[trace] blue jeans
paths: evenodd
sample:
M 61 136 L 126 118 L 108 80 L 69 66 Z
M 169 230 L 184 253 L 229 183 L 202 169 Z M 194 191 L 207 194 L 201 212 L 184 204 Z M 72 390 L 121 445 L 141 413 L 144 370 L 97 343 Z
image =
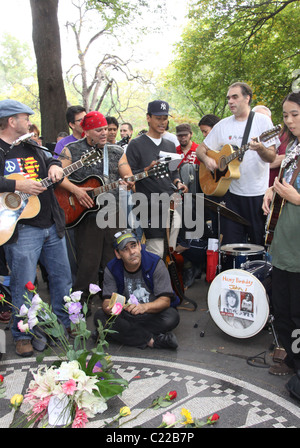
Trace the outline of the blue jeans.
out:
M 64 296 L 69 294 L 72 284 L 71 272 L 67 252 L 65 238 L 59 238 L 54 224 L 49 228 L 44 229 L 23 224 L 18 224 L 18 240 L 14 243 L 4 245 L 4 248 L 7 262 L 11 270 L 10 287 L 13 305 L 19 310 L 24 301 L 24 295 L 27 291 L 24 286 L 30 281 L 34 283 L 36 276 L 37 263 L 40 260 L 47 270 L 48 276 L 52 310 L 66 327 L 70 327 L 70 323 L 67 312 L 63 310 Z M 17 324 L 20 319 L 15 316 L 12 327 L 12 334 L 15 340 L 28 338 L 31 339 L 31 335 L 27 333 L 21 333 L 18 329 Z M 29 298 L 33 295 L 28 294 Z

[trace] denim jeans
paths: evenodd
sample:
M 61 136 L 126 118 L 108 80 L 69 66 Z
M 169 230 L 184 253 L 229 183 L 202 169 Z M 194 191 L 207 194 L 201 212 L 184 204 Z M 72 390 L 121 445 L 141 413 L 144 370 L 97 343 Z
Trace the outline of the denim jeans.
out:
M 31 226 L 24 224 L 18 224 L 18 241 L 4 246 L 7 263 L 11 270 L 10 287 L 13 304 L 18 310 L 24 302 L 24 295 L 26 292 L 25 285 L 30 281 L 34 283 L 36 276 L 37 263 L 40 260 L 47 270 L 49 283 L 52 310 L 66 327 L 70 326 L 68 315 L 63 309 L 64 296 L 69 294 L 72 284 L 71 272 L 67 252 L 65 238 L 59 238 L 54 224 L 50 227 L 45 229 Z M 15 340 L 28 338 L 31 339 L 30 333 L 21 333 L 18 329 L 17 324 L 20 319 L 15 316 L 13 321 L 12 330 L 12 334 Z M 27 295 L 31 298 L 30 294 Z

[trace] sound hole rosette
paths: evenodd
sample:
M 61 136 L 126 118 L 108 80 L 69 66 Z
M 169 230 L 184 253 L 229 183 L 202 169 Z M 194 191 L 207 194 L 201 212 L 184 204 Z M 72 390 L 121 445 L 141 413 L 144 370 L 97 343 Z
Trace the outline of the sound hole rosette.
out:
M 246 338 L 251 338 L 260 332 L 266 324 L 269 316 L 269 303 L 266 291 L 262 283 L 253 275 L 242 269 L 232 269 L 222 272 L 216 276 L 210 286 L 208 293 L 208 306 L 211 317 L 217 326 L 225 333 L 232 337 L 241 339 Z M 228 312 L 224 307 L 224 296 L 227 291 L 227 282 L 224 283 L 224 275 L 226 279 L 238 279 L 240 284 L 246 284 L 251 285 L 251 293 L 253 301 L 253 308 L 252 313 L 241 311 L 242 305 L 242 301 L 247 293 L 245 286 L 242 291 L 232 290 L 237 292 L 240 307 L 237 312 Z
M 5 194 L 5 200 L 4 202 L 6 207 L 10 209 L 17 209 L 21 206 L 22 202 L 22 201 L 21 197 L 17 194 L 12 192 Z

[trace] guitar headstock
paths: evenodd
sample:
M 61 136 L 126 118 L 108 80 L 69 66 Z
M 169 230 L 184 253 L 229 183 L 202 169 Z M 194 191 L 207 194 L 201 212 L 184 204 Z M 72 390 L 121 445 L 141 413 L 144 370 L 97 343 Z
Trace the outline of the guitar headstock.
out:
M 149 170 L 148 171 L 148 176 L 163 177 L 168 176 L 169 174 L 169 168 L 168 163 L 162 162 L 157 162 L 159 163 Z
M 95 164 L 100 161 L 103 157 L 103 154 L 101 150 L 98 150 L 94 149 L 84 154 L 80 159 L 82 163 L 86 166 L 93 164 Z
M 277 125 L 271 129 L 261 134 L 259 138 L 260 141 L 263 142 L 269 141 L 271 139 L 277 136 L 281 131 L 281 125 Z

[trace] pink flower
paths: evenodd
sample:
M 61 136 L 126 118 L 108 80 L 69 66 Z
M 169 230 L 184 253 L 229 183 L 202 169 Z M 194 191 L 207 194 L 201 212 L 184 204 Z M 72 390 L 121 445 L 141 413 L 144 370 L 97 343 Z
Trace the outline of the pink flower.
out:
M 119 315 L 122 311 L 123 308 L 121 303 L 117 302 L 117 304 L 116 302 L 112 309 L 112 314 L 115 315 Z
M 51 396 L 48 396 L 34 404 L 33 409 L 32 409 L 34 414 L 39 414 L 45 410 L 47 410 L 48 406 Z
M 174 425 L 176 421 L 176 418 L 174 414 L 169 412 L 163 414 L 162 418 L 162 422 L 167 426 Z
M 75 417 L 72 426 L 72 428 L 84 428 L 86 423 L 88 422 L 88 419 L 86 413 L 81 409 L 77 408 L 76 411 Z
M 73 395 L 75 391 L 76 390 L 77 390 L 76 382 L 72 379 L 68 380 L 70 381 L 65 382 L 62 386 L 63 392 L 67 395 Z
M 29 326 L 27 322 L 25 325 L 23 320 L 22 320 L 20 321 L 19 321 L 17 325 L 20 332 L 24 333 L 25 332 L 29 332 Z

